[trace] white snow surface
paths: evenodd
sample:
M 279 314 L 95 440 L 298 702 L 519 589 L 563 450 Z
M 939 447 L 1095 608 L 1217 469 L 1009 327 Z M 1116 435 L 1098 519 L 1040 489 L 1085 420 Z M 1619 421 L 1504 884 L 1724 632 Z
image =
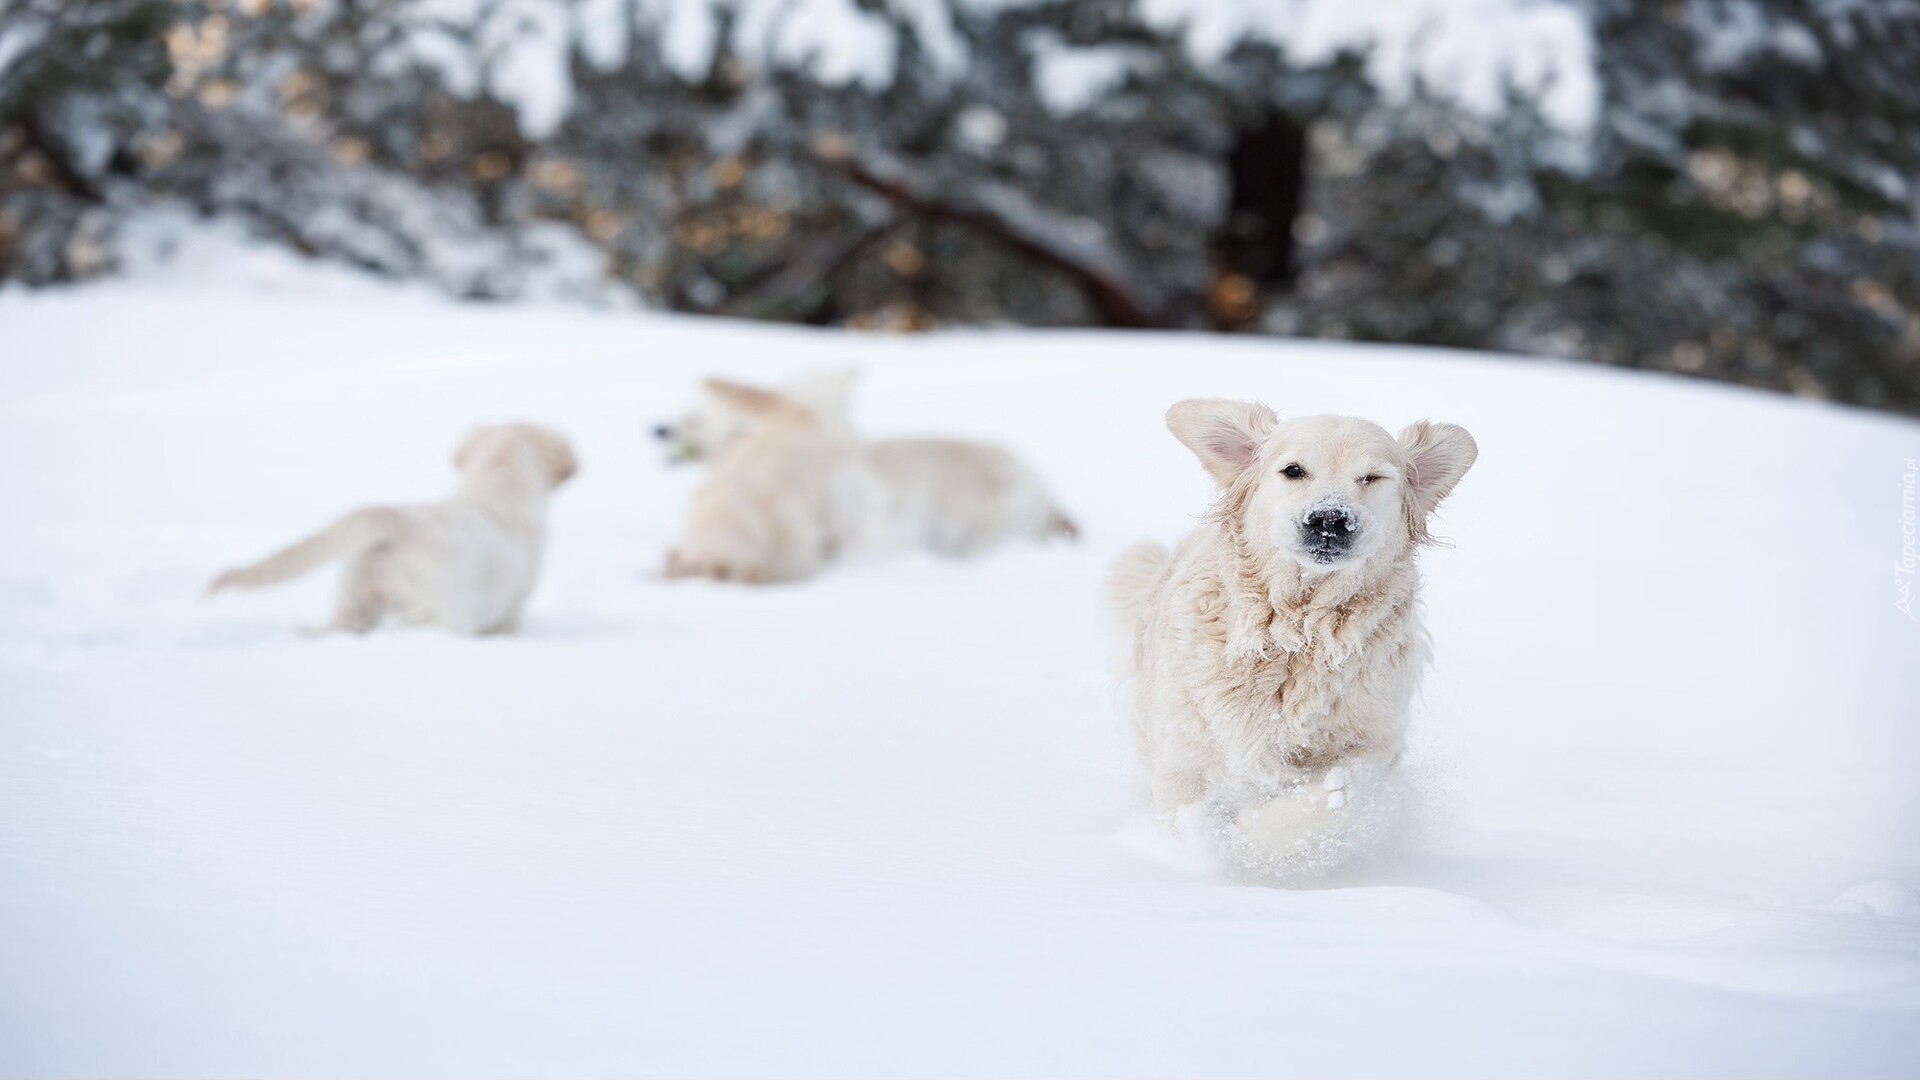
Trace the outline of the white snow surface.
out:
M 0 1074 L 77 1075 L 1876 1075 L 1920 1072 L 1920 627 L 1890 603 L 1903 459 L 1920 454 L 1920 425 L 1668 378 L 1422 350 L 1179 335 L 985 332 L 866 337 L 563 307 L 464 307 L 405 290 L 308 286 L 278 267 L 271 288 L 164 278 L 64 292 L 0 291 Z M 1483 452 L 1437 524 L 1452 544 L 1423 556 L 1436 658 L 1412 724 L 1410 825 L 1365 860 L 1310 889 L 1236 883 L 1198 871 L 1131 802 L 1128 744 L 1109 695 L 1094 596 L 1103 563 L 1131 540 L 1177 537 L 1206 506 L 1208 482 L 1160 423 L 1169 402 L 1200 393 L 1263 398 L 1281 410 L 1462 422 Z M 809 364 L 863 365 L 859 415 L 874 434 L 946 432 L 1003 440 L 1031 458 L 1086 528 L 1084 543 L 1005 551 L 968 564 L 909 557 L 775 590 L 661 582 L 651 577 L 696 477 L 662 467 L 643 430 L 684 407 L 702 374 L 771 380 Z M 438 498 L 463 428 L 504 417 L 550 422 L 576 440 L 585 469 L 555 503 L 547 571 L 522 636 L 472 641 L 424 631 L 313 639 L 331 582 L 202 602 L 208 577 L 368 501 Z

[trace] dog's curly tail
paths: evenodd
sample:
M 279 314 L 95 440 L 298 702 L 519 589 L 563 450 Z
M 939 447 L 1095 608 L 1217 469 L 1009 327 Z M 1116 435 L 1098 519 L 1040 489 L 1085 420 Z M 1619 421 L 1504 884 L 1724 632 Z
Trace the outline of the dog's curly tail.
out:
M 1169 552 L 1165 545 L 1154 542 L 1140 542 L 1128 548 L 1113 560 L 1106 573 L 1103 591 L 1109 623 L 1117 636 L 1132 637 L 1148 596 L 1161 577 L 1169 558 Z
M 406 525 L 405 514 L 391 508 L 366 508 L 351 513 L 317 533 L 268 556 L 256 563 L 224 572 L 209 585 L 208 594 L 228 589 L 254 589 L 281 583 L 303 575 L 331 561 L 350 557 L 377 545 L 390 542 L 398 537 Z

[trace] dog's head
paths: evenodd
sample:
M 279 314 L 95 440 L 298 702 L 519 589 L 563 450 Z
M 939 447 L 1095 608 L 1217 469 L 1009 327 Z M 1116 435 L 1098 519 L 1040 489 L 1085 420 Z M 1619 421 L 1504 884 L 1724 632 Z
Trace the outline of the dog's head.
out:
M 521 471 L 540 477 L 548 488 L 557 488 L 578 472 L 578 460 L 570 445 L 563 437 L 548 429 L 530 424 L 509 424 L 479 427 L 470 432 L 456 452 L 455 465 L 462 473 L 470 476 L 488 470 L 507 469 Z
M 776 389 L 767 390 L 727 380 L 713 379 L 705 381 L 700 402 L 679 419 L 656 424 L 651 433 L 664 447 L 669 464 L 711 460 L 755 431 L 774 408 L 770 398 L 779 398 L 806 409 L 824 421 L 843 423 L 848 414 L 850 397 L 858 375 L 857 368 L 832 368 L 805 372 Z
M 1374 422 L 1351 417 L 1315 416 L 1280 421 L 1265 405 L 1221 399 L 1197 399 L 1180 402 L 1167 413 L 1168 428 L 1193 452 L 1223 489 L 1220 514 L 1237 522 L 1248 542 L 1292 559 L 1309 572 L 1326 572 L 1361 565 L 1372 559 L 1395 559 L 1428 540 L 1427 519 L 1473 464 L 1478 452 L 1472 436 L 1456 425 L 1421 421 L 1407 427 L 1397 440 Z

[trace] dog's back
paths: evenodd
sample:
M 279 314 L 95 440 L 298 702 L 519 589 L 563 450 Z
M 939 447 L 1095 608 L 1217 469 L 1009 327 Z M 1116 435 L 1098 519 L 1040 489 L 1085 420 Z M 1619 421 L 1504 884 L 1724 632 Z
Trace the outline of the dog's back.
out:
M 1010 451 L 989 444 L 953 439 L 887 439 L 869 443 L 863 451 L 885 493 L 886 528 L 899 545 L 925 548 L 951 557 L 976 554 L 1009 539 L 1044 539 L 1055 536 L 1076 537 L 1079 529 L 1057 505 L 1036 475 Z

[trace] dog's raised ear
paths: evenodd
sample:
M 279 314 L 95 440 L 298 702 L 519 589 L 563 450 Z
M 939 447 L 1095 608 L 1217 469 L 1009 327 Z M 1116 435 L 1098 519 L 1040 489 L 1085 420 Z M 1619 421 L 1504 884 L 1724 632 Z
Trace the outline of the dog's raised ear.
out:
M 1477 443 L 1466 430 L 1456 425 L 1422 420 L 1410 425 L 1400 433 L 1399 440 L 1407 452 L 1409 465 L 1404 487 L 1408 505 L 1410 522 L 1424 526 L 1424 521 L 1453 489 L 1477 459 Z
M 1191 450 L 1219 485 L 1226 488 L 1253 463 L 1260 445 L 1278 423 L 1276 415 L 1266 405 L 1228 399 L 1186 399 L 1171 407 L 1165 418 L 1171 433 Z
M 702 384 L 705 391 L 717 400 L 753 416 L 762 417 L 782 414 L 805 413 L 805 409 L 789 398 L 772 391 L 720 378 L 708 378 Z

